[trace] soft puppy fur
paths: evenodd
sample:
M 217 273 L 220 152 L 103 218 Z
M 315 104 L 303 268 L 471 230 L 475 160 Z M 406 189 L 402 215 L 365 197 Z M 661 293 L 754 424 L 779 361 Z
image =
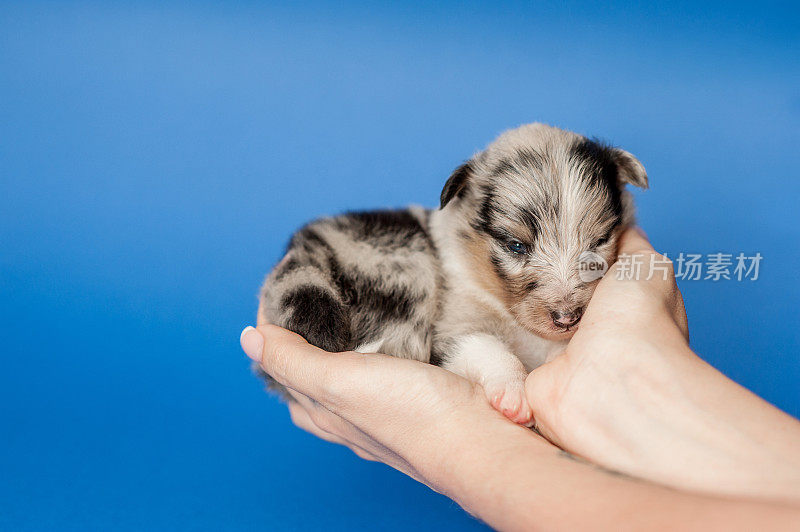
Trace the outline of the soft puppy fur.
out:
M 442 190 L 440 208 L 352 213 L 314 221 L 294 234 L 285 256 L 268 276 L 261 292 L 261 310 L 266 320 L 299 333 L 311 343 L 330 351 L 380 352 L 437 364 L 481 385 L 493 406 L 518 423 L 530 424 L 532 415 L 523 394 L 526 373 L 561 351 L 577 327 L 597 281 L 583 282 L 579 273 L 580 254 L 591 250 L 610 264 L 616 257 L 617 237 L 633 220 L 633 202 L 624 185 L 647 187 L 647 175 L 641 163 L 630 153 L 564 130 L 540 124 L 529 124 L 506 132 L 453 172 Z

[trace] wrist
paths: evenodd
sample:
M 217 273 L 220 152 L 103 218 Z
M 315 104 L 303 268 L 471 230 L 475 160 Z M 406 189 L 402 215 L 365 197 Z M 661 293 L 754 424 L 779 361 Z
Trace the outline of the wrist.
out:
M 604 374 L 597 377 L 613 384 L 610 399 L 594 410 L 584 410 L 580 422 L 584 436 L 578 454 L 616 470 L 675 487 L 725 495 L 755 496 L 796 500 L 800 497 L 800 458 L 796 444 L 800 439 L 800 424 L 732 381 L 702 360 L 686 346 L 654 346 L 652 350 L 643 349 L 629 365 L 614 366 L 615 375 Z M 769 419 L 775 422 L 775 433 L 763 433 Z
M 435 468 L 435 489 L 454 500 L 471 514 L 479 517 L 496 528 L 510 529 L 509 523 L 523 523 L 528 521 L 524 514 L 534 509 L 530 507 L 530 500 L 538 495 L 528 484 L 535 479 L 538 470 L 530 465 L 542 463 L 562 452 L 528 429 L 514 424 L 498 415 L 472 426 L 462 425 L 462 430 L 451 433 L 452 439 L 448 445 L 448 451 L 442 454 Z

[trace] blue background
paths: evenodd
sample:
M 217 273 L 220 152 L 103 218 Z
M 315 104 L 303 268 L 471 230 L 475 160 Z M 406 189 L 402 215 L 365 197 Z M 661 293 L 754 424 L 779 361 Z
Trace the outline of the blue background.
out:
M 537 120 L 608 139 L 639 156 L 650 173 L 652 189 L 638 195 L 641 222 L 661 251 L 763 253 L 759 281 L 682 282 L 696 351 L 728 375 L 794 415 L 800 414 L 798 180 L 800 128 L 800 35 L 797 3 L 676 3 L 669 6 L 574 3 L 558 7 L 526 3 L 318 4 L 290 7 L 255 3 L 26 3 L 0 6 L 0 493 L 0 529 L 155 529 L 482 528 L 453 503 L 385 466 L 368 463 L 292 427 L 283 406 L 262 392 L 237 344 L 240 330 L 254 319 L 257 288 L 294 228 L 311 217 L 349 209 L 435 203 L 449 171 L 505 128 Z

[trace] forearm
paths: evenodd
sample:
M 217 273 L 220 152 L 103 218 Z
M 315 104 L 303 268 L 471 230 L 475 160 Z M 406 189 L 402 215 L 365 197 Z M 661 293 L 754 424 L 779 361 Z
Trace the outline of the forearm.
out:
M 570 407 L 571 425 L 581 429 L 567 447 L 573 448 L 588 459 L 633 475 L 677 487 L 717 494 L 751 496 L 800 502 L 800 423 L 735 383 L 704 362 L 686 347 L 666 349 L 660 346 L 623 355 L 612 364 L 590 361 L 592 379 L 609 382 L 613 393 L 608 396 L 582 402 L 581 407 Z
M 452 447 L 444 452 L 433 476 L 436 488 L 494 527 L 503 530 L 560 529 L 620 529 L 620 523 L 631 529 L 690 529 L 695 522 L 702 529 L 714 528 L 714 524 L 727 529 L 746 529 L 767 524 L 776 529 L 789 529 L 797 524 L 800 514 L 796 508 L 749 501 L 719 499 L 669 489 L 607 471 L 571 457 L 528 430 L 499 420 L 478 430 L 465 427 L 462 434 L 453 434 Z
M 650 446 L 652 463 L 682 465 L 669 469 L 664 467 L 665 481 L 673 485 L 683 485 L 694 489 L 736 495 L 756 496 L 800 501 L 800 423 L 729 379 L 693 354 L 689 353 L 684 356 L 670 358 L 667 370 L 659 377 L 662 396 L 658 402 L 652 401 L 652 388 L 639 387 L 637 391 L 653 425 L 659 425 L 669 432 L 664 436 L 671 444 Z

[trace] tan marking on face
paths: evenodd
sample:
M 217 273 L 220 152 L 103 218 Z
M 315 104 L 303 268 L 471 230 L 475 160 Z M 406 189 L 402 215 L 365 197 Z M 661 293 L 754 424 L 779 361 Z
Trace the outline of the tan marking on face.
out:
M 564 333 L 559 331 L 551 330 L 551 319 L 544 303 L 533 293 L 523 290 L 522 286 L 534 278 L 507 282 L 498 276 L 490 260 L 492 242 L 490 237 L 472 232 L 465 244 L 466 254 L 471 271 L 475 272 L 475 280 L 479 286 L 499 299 L 518 324 L 528 331 L 545 337 L 550 336 L 558 340 L 571 338 L 571 333 Z
M 475 279 L 479 286 L 491 294 L 500 299 L 507 308 L 514 304 L 502 280 L 497 274 L 489 259 L 491 255 L 490 250 L 491 242 L 489 237 L 470 232 L 465 248 L 471 269 L 475 274 Z

